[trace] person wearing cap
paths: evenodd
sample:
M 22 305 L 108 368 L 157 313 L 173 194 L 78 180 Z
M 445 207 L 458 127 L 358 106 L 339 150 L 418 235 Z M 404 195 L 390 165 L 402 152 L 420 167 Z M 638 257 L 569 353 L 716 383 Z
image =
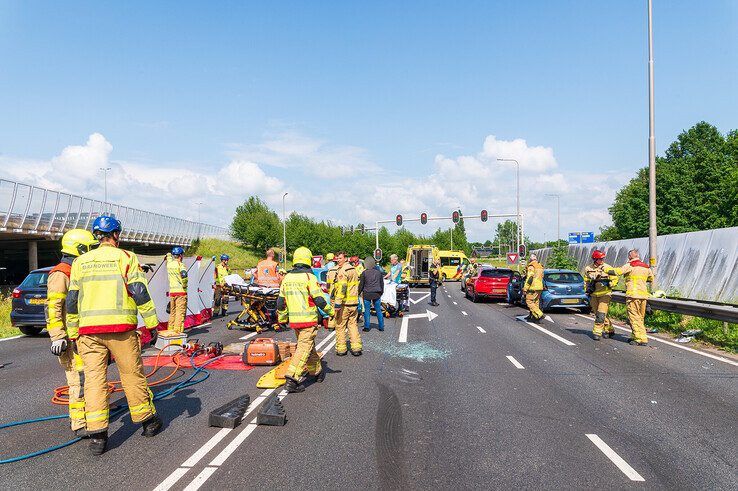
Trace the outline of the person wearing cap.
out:
M 592 335 L 594 340 L 600 340 L 602 336 L 608 338 L 614 336 L 614 328 L 608 316 L 610 302 L 612 298 L 612 286 L 617 283 L 617 276 L 607 274 L 606 271 L 613 268 L 604 262 L 606 254 L 602 251 L 594 250 L 591 255 L 593 263 L 585 267 L 583 276 L 585 281 L 585 290 L 589 297 L 591 310 L 595 315 L 594 325 Z
M 187 296 L 188 274 L 187 269 L 183 263 L 183 259 L 184 251 L 182 247 L 176 246 L 166 256 L 166 260 L 169 285 L 169 313 L 168 330 L 180 333 L 184 332 L 184 327 L 187 310 Z

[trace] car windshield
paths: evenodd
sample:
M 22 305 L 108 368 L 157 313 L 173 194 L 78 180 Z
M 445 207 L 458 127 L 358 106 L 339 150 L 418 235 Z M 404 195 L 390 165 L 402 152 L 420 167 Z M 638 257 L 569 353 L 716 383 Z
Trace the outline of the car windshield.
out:
M 23 281 L 19 287 L 22 289 L 27 288 L 46 288 L 47 284 L 48 273 L 44 272 L 35 272 L 28 275 Z
M 561 272 L 559 273 L 549 273 L 545 275 L 545 280 L 549 282 L 556 283 L 579 283 L 583 282 L 583 278 L 580 274 L 572 272 Z
M 508 278 L 512 276 L 512 271 L 510 270 L 486 269 L 483 269 L 480 273 L 480 277 L 495 278 Z

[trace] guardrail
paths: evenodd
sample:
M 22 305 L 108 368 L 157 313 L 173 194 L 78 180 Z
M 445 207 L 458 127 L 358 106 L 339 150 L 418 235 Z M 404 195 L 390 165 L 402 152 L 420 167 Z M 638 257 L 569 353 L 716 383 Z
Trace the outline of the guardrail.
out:
M 646 301 L 653 309 L 680 314 L 732 323 L 738 323 L 738 306 L 727 304 L 717 304 L 713 302 L 702 302 L 695 300 L 682 300 L 652 297 Z M 625 294 L 620 292 L 614 292 L 612 296 L 612 300 L 619 303 L 625 303 Z
M 197 238 L 204 237 L 229 238 L 229 231 L 225 228 L 163 215 L 152 212 L 38 187 L 18 182 L 0 179 L 0 232 L 15 234 L 36 235 L 57 237 L 74 228 L 89 229 L 96 217 L 103 215 L 114 216 L 123 222 L 123 231 L 121 237 L 123 241 L 151 244 L 188 245 Z

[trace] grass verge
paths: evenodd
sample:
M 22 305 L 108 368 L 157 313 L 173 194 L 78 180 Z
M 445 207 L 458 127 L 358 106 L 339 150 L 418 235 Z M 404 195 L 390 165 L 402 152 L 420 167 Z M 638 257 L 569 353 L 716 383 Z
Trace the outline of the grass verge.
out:
M 191 256 L 201 255 L 204 258 L 209 258 L 215 256 L 217 261 L 221 254 L 226 254 L 230 257 L 229 266 L 232 271 L 242 273 L 244 269 L 255 267 L 260 259 L 262 254 L 251 248 L 244 247 L 235 242 L 216 239 L 202 239 L 194 242 L 187 250 L 186 255 Z
M 4 338 L 14 336 L 21 334 L 19 330 L 11 326 L 10 318 L 11 304 L 11 297 L 7 296 L 0 296 L 0 338 Z

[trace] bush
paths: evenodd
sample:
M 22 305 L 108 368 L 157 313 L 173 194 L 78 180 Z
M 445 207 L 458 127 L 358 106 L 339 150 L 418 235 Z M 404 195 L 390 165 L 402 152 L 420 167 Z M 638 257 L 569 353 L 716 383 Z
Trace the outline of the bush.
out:
M 577 271 L 578 269 L 578 265 L 577 260 L 568 254 L 568 246 L 558 245 L 552 249 L 551 253 L 546 262 L 546 267 L 552 269 L 565 269 Z
M 10 313 L 12 306 L 11 301 L 11 297 L 7 296 L 0 296 L 0 338 L 4 338 L 21 334 L 19 330 L 11 326 L 10 317 Z

